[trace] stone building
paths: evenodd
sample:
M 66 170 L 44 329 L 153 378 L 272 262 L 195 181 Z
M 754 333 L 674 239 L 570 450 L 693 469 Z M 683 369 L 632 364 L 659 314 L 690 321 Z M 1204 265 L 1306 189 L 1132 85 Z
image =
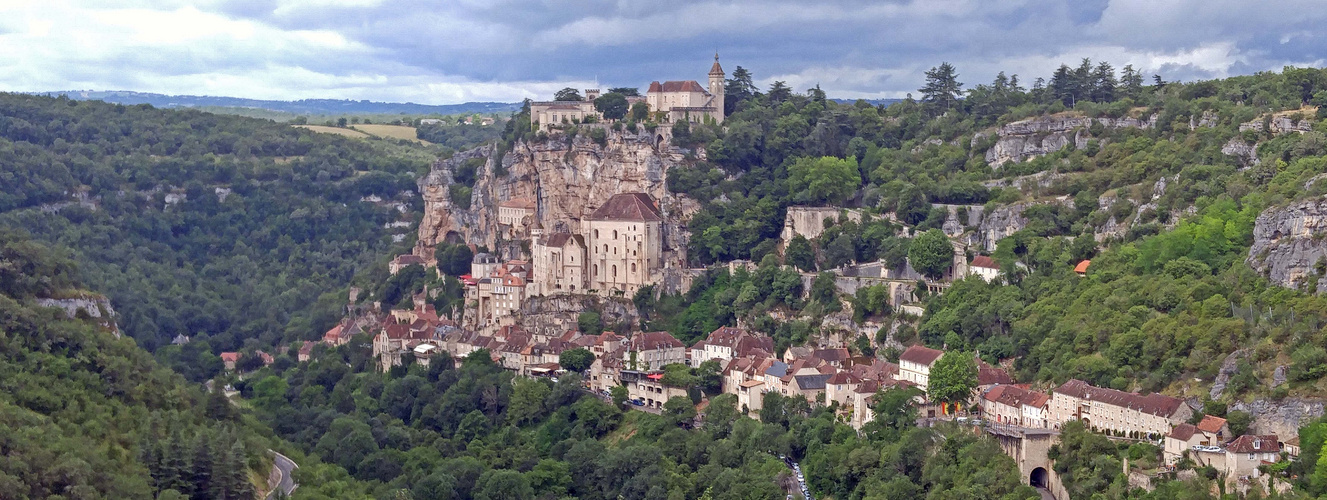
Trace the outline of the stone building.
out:
M 769 337 L 753 333 L 743 329 L 732 327 L 721 327 L 708 335 L 706 339 L 699 341 L 690 348 L 691 366 L 698 366 L 706 361 L 713 360 L 727 361 L 739 357 L 751 356 L 772 357 L 774 349 L 773 340 Z
M 589 287 L 605 294 L 615 294 L 619 292 L 628 297 L 632 296 L 640 287 L 654 283 L 657 277 L 655 273 L 663 268 L 663 250 L 662 215 L 655 201 L 648 194 L 636 192 L 613 195 L 583 222 L 583 233 L 587 239 L 590 270 L 588 277 Z
M 1056 428 L 1071 420 L 1081 420 L 1088 428 L 1104 432 L 1128 435 L 1132 434 L 1164 436 L 1170 433 L 1174 427 L 1188 420 L 1192 414 L 1192 409 L 1180 399 L 1155 393 L 1147 395 L 1095 387 L 1081 380 L 1073 379 L 1055 389 L 1051 399 L 1050 410 L 1051 423 Z
M 686 348 L 684 344 L 665 331 L 641 332 L 632 335 L 619 349 L 624 364 L 631 369 L 650 370 L 659 370 L 669 364 L 686 364 Z
M 939 359 L 944 355 L 943 351 L 933 349 L 918 345 L 910 347 L 901 354 L 899 360 L 899 379 L 911 383 L 926 392 L 928 388 L 930 370 Z
M 722 123 L 724 119 L 725 97 L 725 73 L 720 66 L 717 53 L 708 75 L 708 88 L 694 80 L 657 82 L 650 82 L 645 98 L 628 97 L 628 103 L 645 102 L 649 107 L 650 112 L 661 118 L 663 123 L 672 123 L 677 121 Z M 581 123 L 602 119 L 602 115 L 596 110 L 594 102 L 600 95 L 599 89 L 586 89 L 584 101 L 560 101 L 532 102 L 530 119 L 536 130 L 547 131 L 557 126 Z
M 721 67 L 716 53 L 714 62 L 708 74 L 709 90 L 693 80 L 680 81 L 650 82 L 646 96 L 646 100 L 652 112 L 665 114 L 667 122 L 687 121 L 697 123 L 711 120 L 715 123 L 722 123 L 724 118 L 725 82 L 725 73 Z
M 587 277 L 585 270 L 587 249 L 584 237 L 578 234 L 556 233 L 547 236 L 539 235 L 534 239 L 531 251 L 533 258 L 532 294 L 549 295 L 560 293 L 584 293 L 586 289 Z
M 995 423 L 1034 428 L 1048 428 L 1048 423 L 1045 414 L 1050 395 L 1021 388 L 1014 385 L 995 385 L 983 393 L 980 400 L 981 413 L 984 419 Z
M 516 198 L 498 203 L 498 222 L 501 231 L 505 232 L 506 236 L 510 238 L 522 238 L 526 236 L 535 217 L 536 205 L 534 201 L 528 198 Z

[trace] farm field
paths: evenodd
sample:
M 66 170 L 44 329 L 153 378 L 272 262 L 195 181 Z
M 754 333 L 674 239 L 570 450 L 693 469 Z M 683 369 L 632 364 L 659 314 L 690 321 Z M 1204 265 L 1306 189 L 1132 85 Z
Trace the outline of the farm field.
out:
M 359 125 L 353 125 L 352 128 L 379 137 L 410 140 L 426 144 L 429 142 L 418 139 L 416 133 L 416 129 L 412 127 L 396 125 L 376 124 L 363 124 Z
M 354 138 L 367 138 L 371 135 L 361 131 L 344 128 L 315 125 L 295 125 L 295 127 L 304 128 L 315 132 L 341 135 Z

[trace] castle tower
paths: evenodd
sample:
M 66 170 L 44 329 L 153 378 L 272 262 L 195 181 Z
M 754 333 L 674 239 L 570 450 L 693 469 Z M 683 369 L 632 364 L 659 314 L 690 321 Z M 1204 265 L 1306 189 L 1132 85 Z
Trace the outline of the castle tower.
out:
M 716 51 L 715 57 L 715 61 L 710 70 L 708 75 L 709 83 L 709 91 L 713 98 L 713 105 L 717 108 L 717 112 L 714 116 L 716 123 L 722 123 L 724 118 L 725 102 L 724 98 L 725 74 L 719 63 L 719 56 Z

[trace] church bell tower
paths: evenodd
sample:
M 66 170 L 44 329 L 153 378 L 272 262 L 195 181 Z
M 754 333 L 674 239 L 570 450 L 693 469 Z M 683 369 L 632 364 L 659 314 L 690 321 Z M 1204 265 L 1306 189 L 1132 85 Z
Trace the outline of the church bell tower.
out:
M 725 74 L 719 63 L 719 56 L 716 51 L 715 60 L 708 74 L 709 84 L 709 91 L 713 98 L 713 105 L 718 110 L 714 117 L 717 124 L 722 122 L 724 118 L 725 102 L 724 98 Z

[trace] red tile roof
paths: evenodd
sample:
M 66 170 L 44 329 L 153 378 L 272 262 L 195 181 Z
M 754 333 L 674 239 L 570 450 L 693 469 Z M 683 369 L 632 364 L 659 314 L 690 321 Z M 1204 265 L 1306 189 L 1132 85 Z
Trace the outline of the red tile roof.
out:
M 224 352 L 220 354 L 220 358 L 225 362 L 236 362 L 241 356 L 241 354 L 237 352 Z
M 1077 273 L 1082 274 L 1086 273 L 1089 266 L 1090 266 L 1091 260 L 1084 260 L 1077 264 L 1074 270 Z
M 1183 423 L 1176 426 L 1168 436 L 1168 437 L 1182 441 L 1187 441 L 1191 439 L 1193 435 L 1197 433 L 1197 429 L 1193 424 Z
M 694 92 L 707 93 L 706 89 L 697 82 L 692 79 L 687 81 L 666 81 L 661 84 L 657 81 L 650 84 L 647 93 L 658 92 Z
M 646 193 L 634 192 L 636 193 L 622 193 L 614 195 L 588 217 L 589 220 L 618 220 L 652 222 L 662 220 L 662 215 L 653 199 Z
M 1205 415 L 1201 421 L 1196 426 L 1198 429 L 1208 433 L 1218 433 L 1228 424 L 1226 419 L 1209 415 Z
M 999 265 L 989 256 L 982 256 L 980 255 L 975 257 L 971 263 L 971 267 L 977 267 L 991 269 L 999 269 Z
M 943 351 L 929 348 L 919 345 L 913 345 L 906 350 L 900 356 L 900 361 L 906 361 L 929 366 L 941 357 L 944 353 Z
M 979 359 L 977 363 L 978 367 L 978 385 L 984 386 L 998 384 L 1013 384 L 1015 380 L 1004 370 L 990 365 Z
M 499 206 L 505 208 L 535 209 L 536 205 L 534 200 L 527 198 L 514 198 L 500 203 Z
M 645 351 L 678 348 L 685 348 L 684 344 L 665 331 L 658 331 L 656 332 L 643 332 L 633 335 L 628 344 L 630 349 L 634 351 Z
M 1237 453 L 1280 453 L 1280 445 L 1276 435 L 1243 435 L 1227 443 L 1226 448 L 1228 452 Z
M 552 247 L 563 247 L 570 241 L 575 243 L 583 249 L 586 245 L 582 236 L 565 233 L 556 233 L 551 235 L 550 235 L 546 241 L 545 246 Z

